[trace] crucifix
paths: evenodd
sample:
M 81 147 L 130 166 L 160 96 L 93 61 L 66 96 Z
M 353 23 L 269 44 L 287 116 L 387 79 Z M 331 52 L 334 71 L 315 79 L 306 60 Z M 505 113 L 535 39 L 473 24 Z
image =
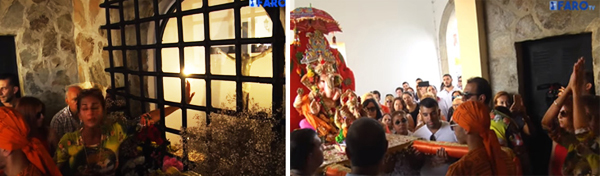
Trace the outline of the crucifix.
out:
M 242 53 L 242 66 L 241 71 L 243 76 L 249 76 L 252 64 L 254 62 L 257 60 L 262 58 L 268 54 L 272 52 L 272 47 L 268 49 L 263 51 L 259 54 L 255 56 L 251 56 L 247 53 Z M 250 87 L 247 83 L 243 83 L 242 88 L 243 96 L 244 110 L 248 110 L 249 106 L 249 91 Z M 226 56 L 233 61 L 237 60 L 236 59 L 235 56 L 232 56 L 224 52 L 219 48 L 216 48 L 217 52 Z

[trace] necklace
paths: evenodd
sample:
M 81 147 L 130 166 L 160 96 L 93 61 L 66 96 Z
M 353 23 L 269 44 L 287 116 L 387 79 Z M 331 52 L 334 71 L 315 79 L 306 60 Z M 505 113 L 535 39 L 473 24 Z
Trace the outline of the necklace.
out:
M 80 138 L 80 140 L 83 146 L 84 153 L 86 157 L 86 165 L 89 165 L 89 159 L 87 150 L 88 146 L 84 140 L 83 137 L 83 126 L 82 128 Z M 101 149 L 99 148 L 103 146 L 105 137 L 101 128 L 100 130 L 101 135 L 99 143 L 94 145 L 89 145 L 90 148 L 96 148 L 97 151 L 95 152 L 100 152 Z M 93 136 L 92 139 L 93 141 Z

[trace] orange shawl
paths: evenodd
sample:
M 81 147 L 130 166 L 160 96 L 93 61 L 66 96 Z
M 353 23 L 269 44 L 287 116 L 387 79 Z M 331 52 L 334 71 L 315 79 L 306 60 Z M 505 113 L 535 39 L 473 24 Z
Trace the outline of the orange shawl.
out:
M 499 158 L 502 158 L 503 152 L 494 131 L 490 130 L 490 122 L 489 113 L 490 111 L 486 105 L 480 102 L 472 101 L 468 101 L 461 104 L 455 111 L 453 116 L 453 120 L 461 127 L 467 131 L 473 133 L 478 133 L 483 139 L 486 151 L 492 165 L 492 172 L 496 175 L 507 175 L 507 166 L 505 162 L 500 162 Z
M 30 130 L 29 127 L 20 114 L 16 110 L 5 107 L 0 107 L 0 148 L 8 151 L 19 150 L 19 149 L 23 151 L 30 163 L 40 170 L 44 175 L 57 176 L 62 176 L 52 158 L 46 150 L 43 144 L 37 138 L 27 138 Z
M 311 126 L 313 126 L 319 135 L 319 137 L 326 137 L 330 134 L 335 136 L 336 135 L 337 135 L 336 129 L 333 125 L 333 122 L 324 115 L 322 114 L 315 115 L 310 112 L 310 100 L 308 96 L 309 95 L 304 95 L 301 100 L 302 104 L 298 111 L 304 116 Z M 333 138 L 329 137 L 326 141 L 335 141 L 334 137 Z

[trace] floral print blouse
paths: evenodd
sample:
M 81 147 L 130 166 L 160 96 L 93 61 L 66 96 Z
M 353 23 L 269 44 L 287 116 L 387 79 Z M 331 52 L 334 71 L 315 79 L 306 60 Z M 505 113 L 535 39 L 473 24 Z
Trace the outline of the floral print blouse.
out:
M 575 132 L 578 134 L 573 134 L 561 129 L 557 124 L 552 127 L 544 127 L 548 130 L 550 138 L 558 144 L 567 148 L 568 152 L 563 165 L 562 171 L 563 175 L 600 175 L 600 139 L 597 134 L 596 134 L 590 130 L 582 130 Z
M 107 116 L 101 127 L 102 133 L 100 143 L 95 145 L 85 145 L 81 134 L 82 128 L 74 132 L 66 133 L 60 140 L 55 156 L 55 160 L 63 175 L 107 175 L 105 176 L 115 175 L 119 163 L 118 158 L 119 148 L 121 144 L 129 135 L 140 129 L 135 127 L 141 127 L 140 118 L 132 120 L 126 120 L 122 114 L 115 113 Z M 141 117 L 147 117 L 146 114 Z

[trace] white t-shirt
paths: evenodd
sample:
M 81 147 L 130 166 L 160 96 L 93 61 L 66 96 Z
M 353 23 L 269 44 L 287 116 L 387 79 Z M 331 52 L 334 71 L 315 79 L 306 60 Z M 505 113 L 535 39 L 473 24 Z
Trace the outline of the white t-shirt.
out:
M 440 99 L 440 101 L 438 101 L 439 107 L 443 116 L 447 118 L 447 119 L 451 117 L 446 116 L 448 115 L 449 108 L 452 107 L 452 95 L 454 91 L 460 90 L 455 85 L 451 91 L 447 91 L 444 86 L 442 89 L 442 90 L 437 93 L 437 95 Z
M 445 121 L 441 121 L 442 124 L 439 130 L 434 134 L 430 131 L 428 127 L 424 125 L 416 130 L 413 134 L 414 137 L 424 138 L 422 139 L 429 141 L 432 135 L 433 134 L 435 136 L 436 141 L 451 142 L 457 142 L 457 140 L 453 130 L 451 128 L 449 123 Z M 430 161 L 426 160 L 424 165 L 421 169 L 421 175 L 446 175 L 450 164 L 444 164 L 437 167 L 433 167 Z

